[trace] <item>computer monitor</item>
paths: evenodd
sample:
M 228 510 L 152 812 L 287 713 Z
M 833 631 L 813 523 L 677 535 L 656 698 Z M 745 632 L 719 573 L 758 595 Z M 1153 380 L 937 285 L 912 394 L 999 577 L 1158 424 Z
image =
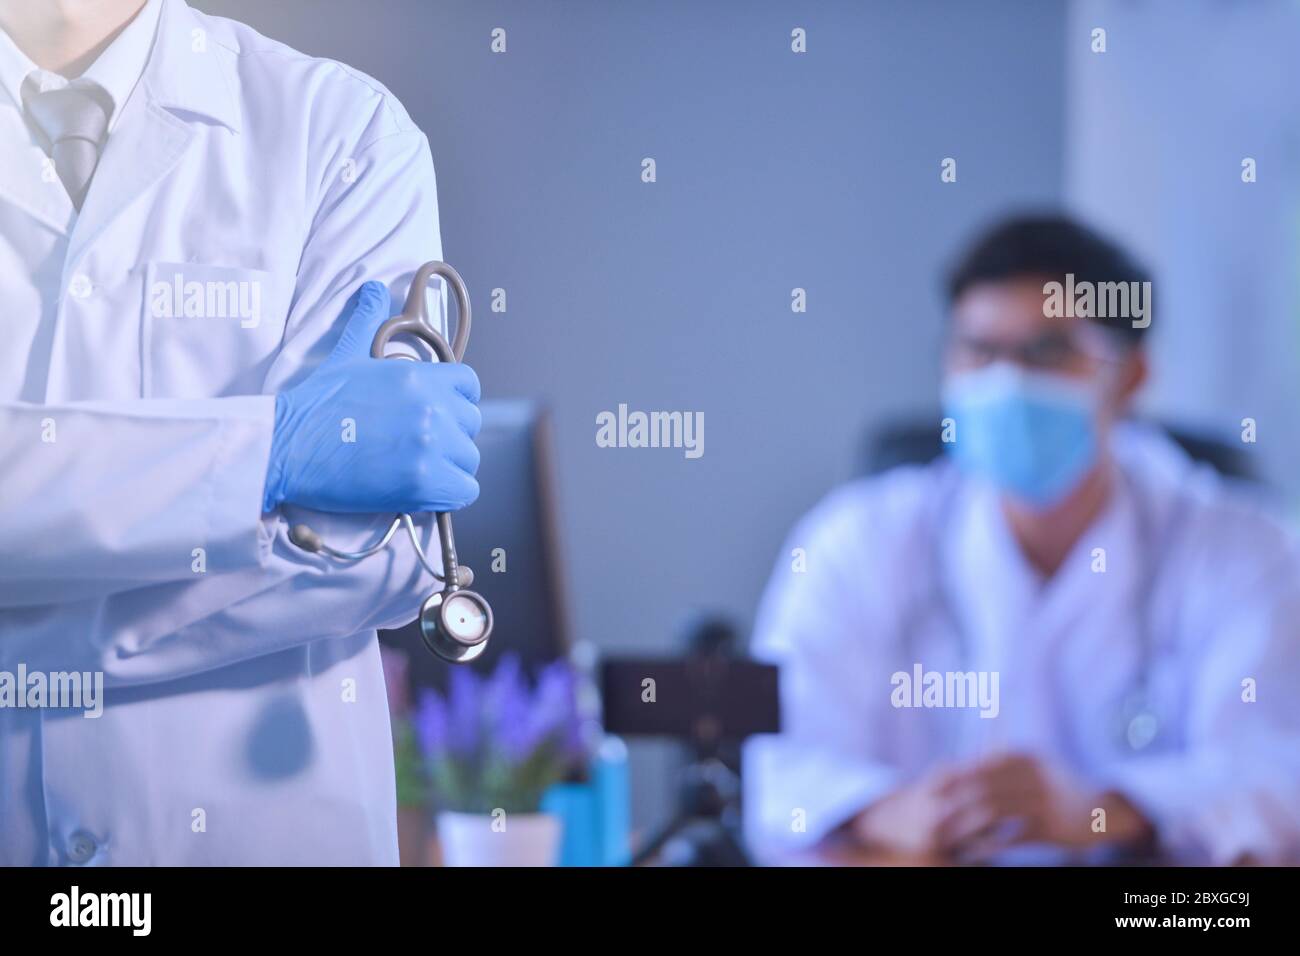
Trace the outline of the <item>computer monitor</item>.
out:
M 474 571 L 473 589 L 483 595 L 493 607 L 494 629 L 488 648 L 471 666 L 482 672 L 491 671 L 504 653 L 515 651 L 530 670 L 569 652 L 569 636 L 565 592 L 555 514 L 551 448 L 548 415 L 534 403 L 526 401 L 483 401 L 483 424 L 476 441 L 482 455 L 479 471 L 480 499 L 453 516 L 459 560 Z M 410 658 L 410 677 L 417 686 L 445 687 L 448 668 L 467 665 L 446 664 L 432 655 L 422 643 L 416 623 L 397 630 L 379 632 L 382 643 L 403 649 Z M 433 591 L 439 584 L 426 575 L 426 586 Z

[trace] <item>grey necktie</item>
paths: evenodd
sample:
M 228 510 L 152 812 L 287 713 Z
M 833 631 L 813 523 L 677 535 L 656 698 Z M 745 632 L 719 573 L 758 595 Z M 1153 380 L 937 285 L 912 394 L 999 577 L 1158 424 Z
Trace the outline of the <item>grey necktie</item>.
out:
M 87 88 L 70 86 L 62 89 L 31 93 L 24 97 L 29 116 L 49 141 L 56 170 L 77 210 L 81 209 L 90 182 L 96 167 L 108 124 L 108 116 L 100 99 Z

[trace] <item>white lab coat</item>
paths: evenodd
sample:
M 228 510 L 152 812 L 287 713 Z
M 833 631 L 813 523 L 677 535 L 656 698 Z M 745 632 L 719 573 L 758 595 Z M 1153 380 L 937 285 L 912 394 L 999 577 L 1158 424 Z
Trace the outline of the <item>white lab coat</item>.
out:
M 959 478 L 947 463 L 905 468 L 837 490 L 791 533 L 762 603 L 755 638 L 755 653 L 782 665 L 783 735 L 753 739 L 745 752 L 747 830 L 760 851 L 778 855 L 814 844 L 871 802 L 944 761 L 966 759 L 1003 750 L 1033 753 L 1061 764 L 1084 780 L 1125 792 L 1157 824 L 1165 855 L 1184 861 L 1230 862 L 1244 852 L 1271 861 L 1300 855 L 1300 567 L 1289 535 L 1160 435 L 1126 425 L 1117 436 L 1117 457 L 1126 476 L 1115 501 L 1081 538 L 1059 572 L 1044 584 L 1027 564 L 1005 525 L 992 490 Z M 977 709 L 900 708 L 891 703 L 893 673 L 912 672 L 917 662 L 927 671 L 996 671 L 999 675 L 999 715 L 983 719 Z M 1161 718 L 1162 736 L 1140 756 L 1120 744 L 1122 700 L 1132 690 L 1143 615 L 1149 614 L 1156 661 L 1151 671 L 1152 708 Z M 1008 859 L 1050 861 L 1063 857 L 1033 848 Z M 1243 681 L 1253 680 L 1258 699 L 1245 703 Z
M 342 567 L 291 546 L 286 528 L 305 517 L 338 548 L 371 542 L 389 517 L 260 514 L 276 392 L 301 380 L 332 348 L 346 300 L 367 278 L 387 282 L 399 303 L 418 264 L 441 256 L 434 172 L 426 138 L 383 86 L 343 65 L 299 54 L 241 25 L 165 0 L 150 63 L 117 120 L 79 217 L 8 97 L 0 97 L 0 612 L 0 671 L 103 671 L 111 690 L 101 719 L 61 710 L 0 709 L 0 864 L 392 864 L 397 862 L 393 755 L 375 629 L 409 622 L 429 585 L 405 542 L 359 565 Z M 148 291 L 179 271 L 187 281 L 259 283 L 261 319 L 159 317 Z

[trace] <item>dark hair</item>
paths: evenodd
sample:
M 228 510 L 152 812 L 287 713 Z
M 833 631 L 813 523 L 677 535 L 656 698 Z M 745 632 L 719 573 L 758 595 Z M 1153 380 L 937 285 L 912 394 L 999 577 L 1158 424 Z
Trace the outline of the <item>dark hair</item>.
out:
M 966 291 L 977 284 L 1035 277 L 1064 283 L 1066 274 L 1073 274 L 1076 283 L 1148 282 L 1150 275 L 1117 244 L 1078 222 L 1063 215 L 1029 215 L 1005 219 L 980 235 L 953 267 L 947 279 L 948 300 L 951 305 Z M 1128 346 L 1137 346 L 1146 329 L 1136 327 L 1127 319 L 1093 317 L 1092 320 L 1119 336 Z

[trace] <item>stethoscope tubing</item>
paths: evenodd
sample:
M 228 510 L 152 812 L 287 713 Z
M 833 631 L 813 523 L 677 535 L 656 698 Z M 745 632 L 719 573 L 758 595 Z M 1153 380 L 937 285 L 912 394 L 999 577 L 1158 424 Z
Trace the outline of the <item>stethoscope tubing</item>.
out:
M 328 545 L 319 534 L 304 524 L 295 525 L 289 532 L 290 540 L 301 549 L 348 562 L 363 560 L 385 549 L 400 528 L 405 528 L 414 551 L 423 568 L 444 585 L 443 589 L 424 602 L 420 615 L 422 635 L 431 650 L 448 660 L 464 662 L 480 655 L 492 629 L 492 609 L 481 596 L 467 589 L 473 582 L 473 571 L 459 564 L 450 512 L 434 512 L 442 561 L 441 572 L 430 562 L 422 546 L 411 514 L 403 512 L 395 515 L 379 542 L 358 551 L 344 551 Z M 470 300 L 464 281 L 455 269 L 446 263 L 434 261 L 421 265 L 410 287 L 402 312 L 384 322 L 375 333 L 370 352 L 373 358 L 386 359 L 389 342 L 397 335 L 408 335 L 426 344 L 440 362 L 456 363 L 462 360 L 468 341 L 472 320 Z M 448 281 L 460 307 L 454 335 L 450 344 L 430 323 L 426 294 L 428 283 L 436 275 Z M 485 622 L 482 634 L 475 637 L 451 635 L 441 615 L 446 613 L 446 604 L 456 593 L 475 603 L 481 611 Z M 437 623 L 426 620 L 431 614 Z

